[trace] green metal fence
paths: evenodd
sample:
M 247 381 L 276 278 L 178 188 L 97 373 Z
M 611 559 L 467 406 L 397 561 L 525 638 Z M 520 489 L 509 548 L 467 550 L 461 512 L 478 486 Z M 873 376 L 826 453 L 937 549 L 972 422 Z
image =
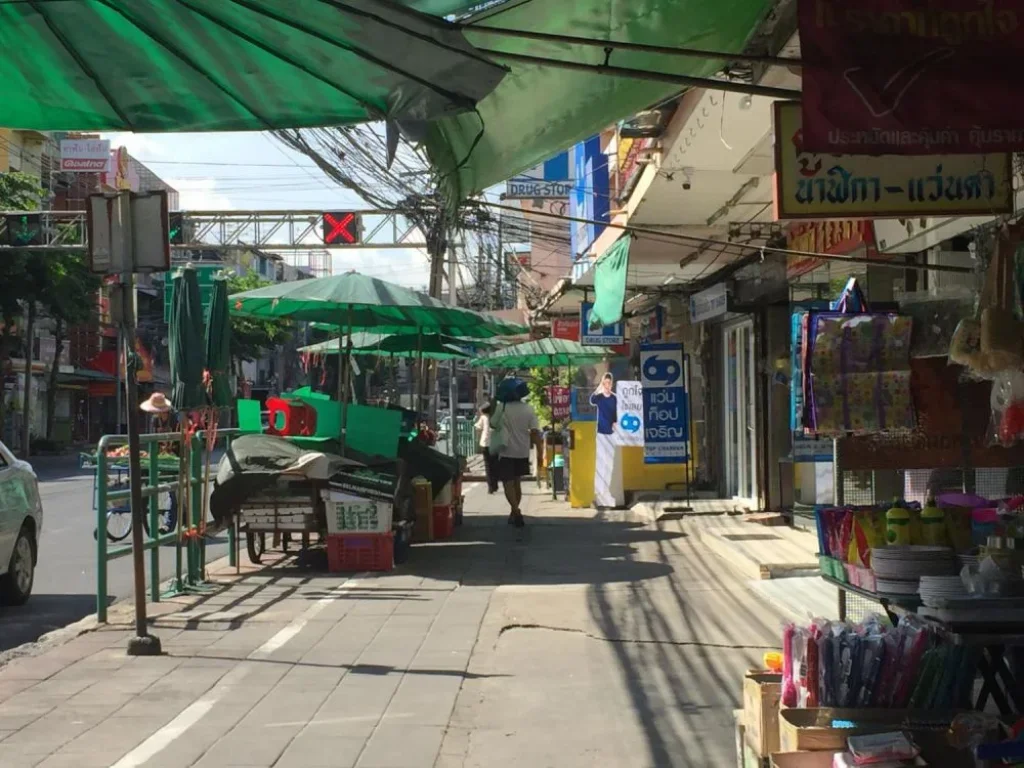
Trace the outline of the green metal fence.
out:
M 454 433 L 454 439 L 452 442 L 454 450 L 454 455 L 465 457 L 473 456 L 477 450 L 475 430 L 471 421 L 456 420 L 456 427 Z
M 149 577 L 150 601 L 157 602 L 161 599 L 160 552 L 165 545 L 174 545 L 175 572 L 168 595 L 179 594 L 199 587 L 205 579 L 206 542 L 203 537 L 184 537 L 186 525 L 182 513 L 185 493 L 190 493 L 190 518 L 187 526 L 195 531 L 201 527 L 204 486 L 205 432 L 199 431 L 191 439 L 191 460 L 184 477 L 180 477 L 178 461 L 165 462 L 162 468 L 159 456 L 159 444 L 175 444 L 181 450 L 182 436 L 175 433 L 157 433 L 140 435 L 140 445 L 149 452 L 148 459 L 142 459 L 143 481 L 142 497 L 148 501 L 148 531 L 144 530 L 144 551 L 149 552 Z M 97 444 L 95 494 L 97 575 L 96 604 L 97 620 L 102 623 L 107 621 L 108 562 L 131 555 L 133 548 L 131 544 L 112 546 L 107 537 L 107 516 L 112 504 L 130 500 L 130 489 L 111 487 L 110 472 L 122 468 L 122 462 L 106 454 L 110 449 L 127 443 L 127 435 L 106 435 Z M 176 530 L 160 534 L 159 496 L 163 493 L 177 493 Z M 234 526 L 228 528 L 229 557 L 231 565 L 237 564 Z M 218 430 L 217 441 L 229 445 L 238 430 Z

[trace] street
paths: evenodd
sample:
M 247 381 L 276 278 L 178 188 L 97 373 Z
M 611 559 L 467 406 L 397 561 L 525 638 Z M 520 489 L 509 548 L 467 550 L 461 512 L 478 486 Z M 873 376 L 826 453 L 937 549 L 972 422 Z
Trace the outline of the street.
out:
M 43 634 L 65 626 L 95 612 L 96 565 L 94 531 L 96 518 L 92 507 L 93 471 L 78 469 L 78 459 L 77 455 L 37 459 L 32 462 L 39 477 L 44 519 L 33 593 L 27 604 L 21 607 L 0 607 L 0 653 L 37 639 Z M 126 556 L 109 564 L 108 600 L 119 601 L 131 597 L 133 590 L 132 558 Z M 174 568 L 173 550 L 165 547 L 161 554 L 161 579 L 172 577 Z M 208 563 L 227 553 L 226 539 L 208 548 Z

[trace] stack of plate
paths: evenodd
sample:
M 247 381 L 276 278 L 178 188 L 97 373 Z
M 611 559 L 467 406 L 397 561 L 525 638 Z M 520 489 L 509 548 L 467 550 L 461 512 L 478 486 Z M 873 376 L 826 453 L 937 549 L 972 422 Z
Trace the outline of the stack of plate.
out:
M 969 594 L 960 576 L 921 576 L 920 581 L 920 596 L 923 603 L 927 606 L 936 608 L 941 607 L 951 600 L 957 600 L 969 598 Z
M 952 549 L 945 547 L 911 545 L 909 546 L 894 546 L 872 549 L 871 554 L 872 571 L 876 574 L 878 592 L 893 594 L 917 594 L 919 587 L 919 582 L 922 576 L 951 576 L 956 574 L 958 570 L 957 560 Z

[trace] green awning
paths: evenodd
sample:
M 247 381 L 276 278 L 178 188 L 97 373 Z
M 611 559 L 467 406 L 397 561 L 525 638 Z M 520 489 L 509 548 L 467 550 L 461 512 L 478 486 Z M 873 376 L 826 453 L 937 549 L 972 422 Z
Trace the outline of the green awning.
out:
M 441 174 L 448 200 L 457 202 L 536 165 L 572 145 L 682 90 L 681 86 L 591 72 L 572 71 L 547 65 L 516 63 L 488 53 L 495 61 L 510 65 L 511 73 L 479 104 L 477 111 L 432 122 L 425 144 L 432 161 Z M 614 41 L 738 53 L 775 0 L 635 0 L 617 3 L 610 0 L 535 0 L 531 2 L 506 2 L 472 17 L 464 34 L 479 49 L 558 59 L 597 66 L 605 62 L 605 53 L 601 48 L 501 36 L 472 31 L 476 25 Z M 722 68 L 722 60 L 686 58 L 617 50 L 608 59 L 613 66 L 706 78 Z M 432 12 L 456 13 L 466 5 L 455 0 L 415 0 L 416 5 Z
M 597 262 L 594 269 L 595 300 L 589 318 L 590 329 L 613 325 L 622 319 L 625 298 L 630 245 L 633 238 L 627 234 L 619 238 Z
M 470 364 L 474 367 L 495 368 L 515 368 L 556 367 L 596 363 L 615 356 L 617 352 L 608 348 L 592 346 L 585 347 L 578 342 L 559 338 L 547 338 L 513 345 L 474 359 Z
M 259 130 L 346 124 L 383 119 L 422 121 L 470 110 L 502 80 L 506 70 L 478 53 L 452 24 L 400 4 L 359 0 L 215 0 L 5 0 L 0 3 L 0 98 L 4 127 L 43 130 L 117 130 L 141 132 Z

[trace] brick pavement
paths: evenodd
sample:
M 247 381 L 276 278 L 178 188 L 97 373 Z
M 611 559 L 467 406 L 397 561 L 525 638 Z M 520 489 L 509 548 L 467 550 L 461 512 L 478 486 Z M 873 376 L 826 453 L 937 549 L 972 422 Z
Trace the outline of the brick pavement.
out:
M 451 541 L 415 547 L 410 561 L 392 572 L 346 578 L 283 565 L 222 578 L 225 586 L 213 595 L 159 604 L 152 622 L 166 654 L 157 658 L 129 658 L 123 653 L 129 629 L 119 624 L 84 634 L 38 656 L 17 659 L 0 669 L 0 765 L 4 768 L 318 768 L 374 768 L 617 765 L 716 765 L 732 751 L 731 710 L 737 707 L 741 672 L 776 642 L 778 616 L 758 603 L 742 583 L 702 550 L 688 520 L 648 524 L 625 513 L 599 514 L 552 501 L 530 486 L 524 507 L 530 523 L 523 532 L 505 525 L 504 501 L 476 486 L 468 494 L 466 523 Z

